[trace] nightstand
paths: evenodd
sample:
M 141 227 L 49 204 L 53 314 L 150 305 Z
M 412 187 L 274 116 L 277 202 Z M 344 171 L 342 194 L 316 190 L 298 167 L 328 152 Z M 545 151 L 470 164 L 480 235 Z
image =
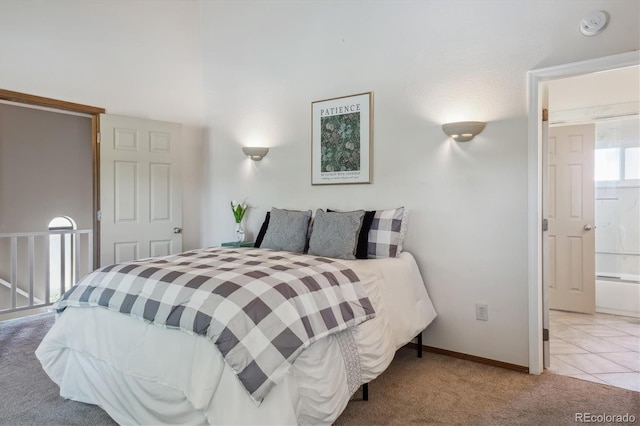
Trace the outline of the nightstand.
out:
M 238 248 L 242 247 L 245 248 L 250 247 L 254 247 L 255 242 L 251 241 L 247 241 L 243 242 L 224 242 L 220 245 L 223 247 L 234 247 Z

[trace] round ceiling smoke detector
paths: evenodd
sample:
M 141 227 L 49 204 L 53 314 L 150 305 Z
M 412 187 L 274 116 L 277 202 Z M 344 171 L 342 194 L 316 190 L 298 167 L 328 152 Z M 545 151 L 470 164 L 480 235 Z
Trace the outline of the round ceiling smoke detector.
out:
M 582 33 L 586 36 L 593 36 L 599 34 L 605 27 L 607 23 L 608 19 L 607 14 L 603 11 L 592 11 L 580 21 L 580 29 Z

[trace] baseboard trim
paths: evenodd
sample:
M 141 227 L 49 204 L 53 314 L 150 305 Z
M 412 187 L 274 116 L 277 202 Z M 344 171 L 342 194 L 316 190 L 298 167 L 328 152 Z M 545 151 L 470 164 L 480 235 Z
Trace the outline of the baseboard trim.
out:
M 429 352 L 448 356 L 467 360 L 484 364 L 507 369 L 529 374 L 529 369 L 527 366 L 523 366 L 504 362 L 467 354 L 448 350 L 429 346 L 423 345 L 423 351 Z M 407 346 L 417 349 L 418 345 L 415 343 L 409 343 Z

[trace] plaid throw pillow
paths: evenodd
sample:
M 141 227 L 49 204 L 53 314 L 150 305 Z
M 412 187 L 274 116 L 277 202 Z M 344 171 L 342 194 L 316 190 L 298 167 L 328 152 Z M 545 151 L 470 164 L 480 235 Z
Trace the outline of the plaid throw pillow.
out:
M 370 230 L 368 236 L 368 258 L 373 259 L 377 258 L 396 257 L 400 254 L 405 235 L 408 216 L 408 211 L 403 207 L 390 210 L 377 210 L 374 215 Z

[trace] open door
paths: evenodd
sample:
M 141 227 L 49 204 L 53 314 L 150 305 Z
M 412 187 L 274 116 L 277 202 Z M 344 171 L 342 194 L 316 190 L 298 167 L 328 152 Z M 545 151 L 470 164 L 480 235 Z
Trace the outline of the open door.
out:
M 154 256 L 168 255 L 182 251 L 182 205 L 180 163 L 180 142 L 181 124 L 112 115 L 100 115 L 100 196 L 101 201 L 100 242 L 100 266 Z
M 548 221 L 548 248 L 549 308 L 591 314 L 595 312 L 595 225 L 594 162 L 595 136 L 595 124 L 553 127 L 549 129 L 548 144 L 548 208 L 545 216 Z
M 548 328 L 548 321 L 543 325 L 543 316 L 549 309 L 544 303 L 547 284 L 544 280 L 543 241 L 546 232 L 542 232 L 543 222 L 546 218 L 542 207 L 544 194 L 547 190 L 542 179 L 548 165 L 544 163 L 547 151 L 543 145 L 541 111 L 548 108 L 548 101 L 542 96 L 548 81 L 597 72 L 640 65 L 640 57 L 637 52 L 633 51 L 610 56 L 529 71 L 528 76 L 529 114 L 529 177 L 528 204 L 529 208 L 528 223 L 528 253 L 529 325 L 529 367 L 531 374 L 540 374 L 548 363 L 544 360 L 543 343 L 544 328 Z

